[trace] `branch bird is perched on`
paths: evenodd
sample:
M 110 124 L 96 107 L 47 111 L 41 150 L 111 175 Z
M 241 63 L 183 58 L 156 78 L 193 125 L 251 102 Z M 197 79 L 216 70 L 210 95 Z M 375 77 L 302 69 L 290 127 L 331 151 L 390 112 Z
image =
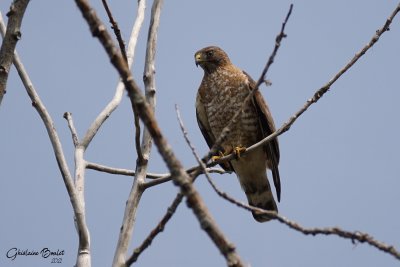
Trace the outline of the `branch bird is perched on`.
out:
M 251 100 L 242 108 L 244 99 L 256 85 L 255 81 L 245 72 L 233 65 L 225 52 L 218 47 L 211 46 L 202 49 L 195 53 L 195 61 L 204 71 L 204 76 L 198 91 L 196 101 L 196 114 L 199 127 L 209 147 L 212 147 L 224 128 L 228 125 L 231 119 L 238 110 L 243 109 L 237 121 L 232 127 L 230 131 L 219 147 L 220 153 L 225 155 L 233 152 L 237 153 L 237 158 L 221 165 L 226 171 L 234 171 L 237 175 L 242 188 L 245 192 L 250 205 L 263 209 L 278 212 L 277 208 L 266 173 L 267 168 L 271 170 L 278 200 L 280 200 L 280 180 L 278 167 L 280 155 L 278 142 L 276 138 L 265 145 L 254 150 L 242 156 L 239 155 L 243 149 L 261 140 L 275 131 L 275 126 L 269 109 L 260 92 L 256 90 Z M 254 218 L 259 222 L 268 221 L 268 217 L 253 211 Z

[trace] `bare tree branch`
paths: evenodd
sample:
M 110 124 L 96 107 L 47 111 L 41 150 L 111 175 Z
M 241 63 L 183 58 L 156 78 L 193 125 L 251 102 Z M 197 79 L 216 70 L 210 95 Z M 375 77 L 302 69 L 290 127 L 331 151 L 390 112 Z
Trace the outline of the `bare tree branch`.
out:
M 113 266 L 120 266 L 125 263 L 125 258 L 133 231 L 137 209 L 142 194 L 145 189 L 142 185 L 144 184 L 147 172 L 148 162 L 150 155 L 152 144 L 152 139 L 146 127 L 143 131 L 143 140 L 140 148 L 141 154 L 137 161 L 136 172 L 135 178 L 126 206 L 122 225 L 116 251 L 114 257 Z M 157 33 L 160 20 L 162 1 L 154 0 L 151 12 L 150 25 L 149 25 L 144 74 L 146 101 L 153 112 L 155 108 L 155 94 L 156 90 L 155 85 L 154 69 L 155 59 L 155 50 L 157 38 Z M 135 110 L 136 114 L 138 114 L 138 106 L 131 102 Z M 135 125 L 139 125 L 139 120 L 135 117 Z M 136 141 L 139 136 L 136 133 Z M 136 143 L 138 147 L 138 141 Z
M 106 173 L 122 175 L 129 176 L 135 176 L 135 171 L 127 169 L 115 168 L 110 167 L 103 165 L 90 162 L 87 162 L 86 167 L 88 169 L 96 170 L 102 172 L 106 172 Z M 153 178 L 158 178 L 162 177 L 155 174 L 147 174 Z
M 63 116 L 67 121 L 68 122 L 68 126 L 71 132 L 72 136 L 73 143 L 76 148 L 79 144 L 79 140 L 77 132 L 73 122 L 72 114 L 69 112 L 65 112 Z
M 135 176 L 136 174 L 137 173 L 133 170 L 118 168 L 111 167 L 91 162 L 87 162 L 86 164 L 86 168 L 102 172 L 113 174 L 128 176 Z M 150 173 L 146 172 L 146 178 L 155 180 L 160 179 L 169 178 L 170 181 L 170 178 L 171 174 L 169 173 Z M 207 168 L 207 171 L 210 173 L 226 174 L 227 172 L 221 168 Z M 143 186 L 146 188 L 150 187 L 153 185 L 147 186 L 146 182 Z
M 122 55 L 127 63 L 128 60 L 124 42 L 117 22 L 116 22 L 108 5 L 107 0 L 102 0 L 103 5 L 105 9 L 110 22 L 112 26 L 111 27 L 113 30 L 118 42 Z
M 7 25 L 7 29 L 4 35 L 3 32 L 3 41 L 0 50 L 0 105 L 1 105 L 3 97 L 6 92 L 6 86 L 9 74 L 10 69 L 13 59 L 15 48 L 17 43 L 21 37 L 21 27 L 22 21 L 26 8 L 29 3 L 29 0 L 14 0 L 11 5 L 9 12 L 6 14 L 9 18 Z
M 206 166 L 203 161 L 202 161 L 198 155 L 194 146 L 191 142 L 188 136 L 188 134 L 183 122 L 178 106 L 179 105 L 175 105 L 175 108 L 177 116 L 178 121 L 185 140 L 191 150 L 193 155 L 201 168 L 207 179 L 211 180 L 211 179 L 207 170 Z
M 167 182 L 171 181 L 172 178 L 170 173 L 150 181 L 148 181 L 142 185 L 146 189 Z M 192 177 L 196 177 L 203 173 L 202 169 L 197 165 L 185 170 Z M 212 173 L 224 174 L 231 173 L 231 172 L 223 170 L 222 168 L 218 168 L 213 167 L 209 168 L 206 168 L 207 172 Z
M 77 261 L 77 266 L 90 266 L 91 259 L 90 254 L 90 244 L 89 231 L 86 223 L 83 199 L 81 199 L 79 193 L 76 189 L 64 155 L 63 149 L 52 119 L 36 91 L 33 84 L 28 75 L 16 51 L 15 50 L 13 63 L 15 66 L 27 92 L 32 102 L 33 107 L 36 109 L 44 124 L 48 133 L 61 174 L 71 201 L 75 217 L 76 228 L 77 228 L 79 239 L 79 245 Z M 5 32 L 5 28 L 1 13 L 0 15 L 0 29 L 4 37 Z
M 208 235 L 224 256 L 228 266 L 245 266 L 236 251 L 234 245 L 230 243 L 216 224 L 207 209 L 202 199 L 197 191 L 190 182 L 190 178 L 176 157 L 174 152 L 162 133 L 154 117 L 152 110 L 141 93 L 141 91 L 131 74 L 121 55 L 115 47 L 110 36 L 105 27 L 101 22 L 87 0 L 75 0 L 78 6 L 88 24 L 93 35 L 98 38 L 106 51 L 113 65 L 117 70 L 123 80 L 132 104 L 138 106 L 139 115 L 152 137 L 163 159 L 166 163 L 171 172 L 175 184 L 179 186 L 182 192 L 186 197 L 188 205 L 193 211 L 199 222 L 201 227 Z

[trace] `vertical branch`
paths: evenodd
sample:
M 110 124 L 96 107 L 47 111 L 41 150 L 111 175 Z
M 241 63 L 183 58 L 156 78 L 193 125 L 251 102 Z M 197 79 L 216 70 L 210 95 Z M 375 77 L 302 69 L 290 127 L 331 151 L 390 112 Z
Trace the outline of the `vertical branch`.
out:
M 80 215 L 86 222 L 85 197 L 84 193 L 85 183 L 85 178 L 86 162 L 84 158 L 85 147 L 82 146 L 79 141 L 79 138 L 73 123 L 72 116 L 70 113 L 66 112 L 63 117 L 67 120 L 72 136 L 73 141 L 75 149 L 74 153 L 75 167 L 75 184 L 76 194 L 80 204 Z M 90 266 L 90 238 L 89 231 L 87 231 L 87 235 L 84 240 L 81 240 L 81 233 L 78 228 L 79 244 L 79 249 L 76 266 L 86 267 Z M 81 251 L 84 251 L 84 254 L 81 254 Z
M 102 0 L 103 5 L 109 18 L 109 20 L 112 25 L 112 29 L 113 29 L 117 39 L 122 55 L 126 61 L 128 61 L 126 52 L 124 42 L 122 38 L 120 30 L 118 26 L 118 24 L 114 19 L 111 11 L 108 5 L 107 0 Z
M 160 21 L 160 17 L 162 4 L 163 0 L 155 0 L 152 7 L 151 14 L 151 19 L 149 28 L 147 44 L 146 51 L 145 66 L 144 70 L 143 79 L 145 87 L 145 92 L 146 100 L 154 112 L 155 109 L 156 101 L 155 95 L 156 93 L 155 76 L 154 78 L 155 70 L 155 59 L 157 38 L 157 34 Z M 142 148 L 148 151 L 147 155 L 144 159 L 147 163 L 151 147 L 152 139 L 147 129 L 145 128 L 143 133 L 143 137 Z M 146 163 L 144 164 L 139 163 L 139 165 L 147 165 Z
M 21 32 L 20 30 L 22 21 L 26 8 L 29 3 L 29 0 L 14 0 L 7 15 L 9 18 L 5 34 L 0 50 L 0 106 L 2 101 L 3 97 L 6 92 L 6 86 L 10 69 L 13 59 L 15 48 L 18 41 L 21 37 Z
M 79 140 L 77 132 L 72 119 L 72 114 L 69 112 L 65 112 L 63 116 L 67 121 L 68 122 L 68 126 L 70 130 L 72 135 L 72 139 L 73 141 L 74 147 L 77 147 L 79 144 Z
M 78 144 L 75 148 L 74 158 L 75 162 L 75 183 L 76 195 L 79 201 L 80 205 L 80 212 L 79 216 L 86 222 L 85 198 L 84 194 L 85 182 L 85 173 L 86 163 L 84 159 L 84 155 L 85 149 L 82 145 Z M 78 229 L 79 243 L 79 249 L 76 267 L 87 267 L 91 266 L 90 262 L 90 239 L 89 230 L 87 229 L 82 239 L 81 237 L 82 233 Z M 86 258 L 89 258 L 88 262 Z
M 90 266 L 91 260 L 89 246 L 89 232 L 86 223 L 84 211 L 82 203 L 78 193 L 74 185 L 73 179 L 69 170 L 64 154 L 61 143 L 54 125 L 54 123 L 51 117 L 36 91 L 33 84 L 28 75 L 16 51 L 15 52 L 13 62 L 15 66 L 34 107 L 43 121 L 50 139 L 57 162 L 73 208 L 76 226 L 79 237 L 79 245 L 77 261 L 77 266 Z M 5 28 L 3 20 L 0 13 L 0 29 L 3 37 L 5 33 Z
M 142 194 L 145 189 L 144 184 L 147 171 L 148 163 L 152 145 L 152 138 L 147 128 L 144 128 L 143 134 L 143 138 L 141 146 L 142 157 L 138 157 L 136 169 L 136 175 L 126 206 L 122 225 L 116 250 L 114 257 L 113 266 L 120 266 L 125 263 L 125 257 L 133 231 L 137 208 Z M 143 78 L 145 87 L 146 100 L 153 112 L 155 108 L 155 94 L 156 90 L 154 73 L 155 75 L 155 56 L 157 39 L 157 35 L 160 19 L 162 0 L 154 0 L 151 12 L 151 19 L 148 34 L 145 65 Z M 136 105 L 132 104 L 133 107 L 137 110 Z

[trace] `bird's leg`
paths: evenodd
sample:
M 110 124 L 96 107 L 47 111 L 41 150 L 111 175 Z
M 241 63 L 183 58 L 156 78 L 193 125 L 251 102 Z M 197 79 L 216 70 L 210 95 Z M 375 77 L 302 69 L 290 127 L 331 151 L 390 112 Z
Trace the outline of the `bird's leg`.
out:
M 240 145 L 233 148 L 233 152 L 236 156 L 238 160 L 240 158 L 240 154 L 246 151 L 246 147 Z

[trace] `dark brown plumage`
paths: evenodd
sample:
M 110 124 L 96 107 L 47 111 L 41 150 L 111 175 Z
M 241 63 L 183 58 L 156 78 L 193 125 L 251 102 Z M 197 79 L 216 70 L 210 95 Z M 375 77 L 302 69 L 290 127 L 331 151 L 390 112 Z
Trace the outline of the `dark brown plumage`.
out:
M 245 72 L 233 65 L 225 52 L 218 47 L 212 46 L 201 49 L 195 53 L 195 59 L 196 65 L 200 65 L 204 71 L 204 76 L 198 91 L 196 101 L 196 112 L 198 124 L 207 143 L 210 148 L 238 109 L 242 107 L 243 101 L 256 84 L 254 80 Z M 280 156 L 278 140 L 275 139 L 265 145 L 243 156 L 222 165 L 225 170 L 234 171 L 237 175 L 240 183 L 246 194 L 249 204 L 267 210 L 278 211 L 266 174 L 266 168 L 271 169 L 278 199 L 280 201 L 280 181 L 278 165 Z M 251 101 L 245 105 L 237 123 L 232 128 L 229 134 L 221 144 L 220 149 L 225 155 L 240 148 L 247 147 L 259 141 L 275 131 L 274 123 L 269 109 L 260 92 L 256 91 Z M 253 212 L 254 218 L 260 222 L 268 221 L 268 217 Z

